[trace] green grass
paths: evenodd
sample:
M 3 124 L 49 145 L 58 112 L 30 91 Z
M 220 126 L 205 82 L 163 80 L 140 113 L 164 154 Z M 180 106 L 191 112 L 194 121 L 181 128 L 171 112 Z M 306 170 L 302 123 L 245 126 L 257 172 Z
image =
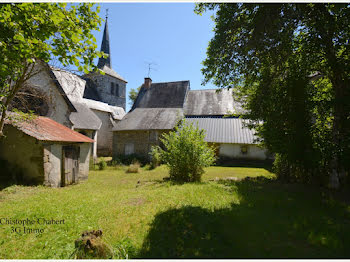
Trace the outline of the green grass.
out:
M 299 185 L 285 185 L 270 179 L 252 178 L 262 176 L 273 179 L 273 174 L 262 168 L 209 167 L 203 178 L 203 182 L 177 185 L 162 181 L 167 174 L 167 168 L 162 166 L 148 172 L 143 168 L 140 173 L 134 174 L 125 173 L 126 167 L 109 167 L 102 171 L 91 171 L 87 182 L 63 188 L 57 188 L 13 186 L 0 191 L 0 218 L 25 219 L 44 218 L 65 219 L 65 225 L 52 225 L 42 226 L 44 234 L 21 234 L 11 233 L 11 225 L 0 225 L 0 258 L 69 258 L 74 249 L 74 240 L 78 238 L 82 231 L 90 229 L 103 229 L 103 239 L 117 251 L 127 253 L 131 257 L 156 258 L 203 258 L 207 257 L 218 258 L 289 258 L 350 257 L 350 207 L 334 200 L 321 190 Z M 249 176 L 253 179 L 238 181 L 224 181 L 220 179 L 231 177 L 243 178 Z

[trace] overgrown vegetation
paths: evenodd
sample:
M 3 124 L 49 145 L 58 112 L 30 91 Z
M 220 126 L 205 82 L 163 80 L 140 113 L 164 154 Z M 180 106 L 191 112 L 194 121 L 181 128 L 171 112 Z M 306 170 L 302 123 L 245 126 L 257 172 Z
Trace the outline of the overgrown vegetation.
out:
M 102 158 L 101 158 L 98 163 L 99 169 L 100 170 L 105 170 L 107 166 L 107 165 L 106 161 Z
M 305 183 L 328 184 L 334 188 L 345 185 L 350 169 L 350 83 L 349 65 L 350 9 L 348 4 L 319 3 L 302 4 L 290 3 L 264 4 L 233 3 L 207 3 L 196 5 L 196 12 L 201 13 L 209 9 L 215 12 L 215 34 L 209 44 L 203 70 L 205 82 L 212 81 L 220 88 L 233 88 L 236 98 L 242 102 L 246 112 L 244 117 L 251 120 L 251 127 L 255 128 L 269 151 L 278 154 L 276 165 L 282 167 L 276 169 L 281 178 Z
M 0 213 L 2 217 L 17 219 L 35 219 L 41 217 L 48 219 L 64 219 L 65 223 L 61 225 L 36 225 L 45 231 L 41 234 L 11 233 L 12 225 L 0 224 L 0 257 L 6 259 L 30 258 L 35 259 L 69 259 L 75 248 L 75 240 L 86 230 L 99 229 L 103 230 L 103 239 L 112 249 L 114 258 L 314 258 L 346 258 L 350 256 L 348 245 L 350 241 L 349 204 L 342 204 L 326 191 L 297 184 L 282 184 L 271 179 L 274 175 L 261 168 L 208 167 L 200 183 L 173 184 L 162 179 L 169 176 L 165 165 L 149 171 L 140 168 L 140 173 L 131 175 L 108 166 L 106 170 L 90 172 L 89 179 L 83 183 L 62 188 L 12 186 L 0 192 Z M 253 178 L 263 176 L 270 179 Z
M 28 81 L 43 70 L 47 70 L 45 63 L 51 62 L 56 59 L 64 66 L 75 65 L 79 71 L 83 71 L 87 73 L 93 69 L 97 69 L 93 62 L 95 58 L 104 54 L 96 50 L 96 40 L 92 33 L 93 30 L 98 30 L 102 20 L 98 15 L 99 9 L 99 5 L 95 8 L 94 4 L 88 3 L 73 5 L 68 5 L 65 3 L 19 3 L 15 4 L 11 3 L 2 3 L 0 7 L 0 107 L 1 114 L 0 119 L 0 137 L 2 134 L 7 109 L 14 98 L 21 89 L 30 88 Z
M 158 147 L 151 150 L 154 158 L 158 159 L 154 161 L 162 161 L 169 167 L 170 180 L 177 182 L 197 182 L 201 181 L 201 177 L 204 172 L 204 168 L 212 165 L 215 161 L 215 154 L 213 150 L 204 139 L 205 137 L 205 131 L 196 127 L 191 123 L 186 122 L 186 120 L 182 120 L 175 128 L 175 130 L 164 134 L 160 139 L 165 149 L 163 150 Z

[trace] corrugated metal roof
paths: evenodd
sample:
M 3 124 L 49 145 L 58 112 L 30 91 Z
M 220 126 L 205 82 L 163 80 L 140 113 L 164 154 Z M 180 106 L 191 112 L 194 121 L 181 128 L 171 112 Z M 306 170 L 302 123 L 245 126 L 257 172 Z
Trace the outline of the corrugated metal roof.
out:
M 140 91 L 132 108 L 132 110 L 136 108 L 183 108 L 187 91 L 189 89 L 190 85 L 189 81 L 178 81 L 176 82 L 152 83 L 149 88 L 142 87 Z
M 42 141 L 68 142 L 86 142 L 90 143 L 94 142 L 92 139 L 68 128 L 68 127 L 64 126 L 49 118 L 39 116 L 34 119 L 29 121 L 9 120 L 7 119 L 5 123 L 10 124 L 23 132 L 28 135 Z
M 205 117 L 201 118 L 186 118 L 187 123 L 192 123 L 196 126 L 198 123 L 198 127 L 206 131 L 206 135 L 205 139 L 207 142 L 220 143 L 250 144 L 257 144 L 256 140 L 255 131 L 248 128 L 244 126 L 246 120 L 239 118 L 216 118 Z
M 205 90 L 192 90 L 188 92 L 184 106 L 184 114 L 187 115 L 199 116 L 202 115 L 226 115 L 231 113 L 240 114 L 243 112 L 241 105 L 233 99 L 232 90 L 224 89 L 219 90 L 215 89 L 209 89 Z
M 139 130 L 166 130 L 173 129 L 176 124 L 183 116 L 183 110 L 178 108 L 136 108 L 136 109 L 128 113 L 121 121 L 117 123 L 113 131 Z

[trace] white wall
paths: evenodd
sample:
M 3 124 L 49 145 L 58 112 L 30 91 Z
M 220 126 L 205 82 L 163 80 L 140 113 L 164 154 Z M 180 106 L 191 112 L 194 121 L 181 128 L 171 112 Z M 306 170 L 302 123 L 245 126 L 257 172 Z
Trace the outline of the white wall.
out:
M 69 118 L 71 111 L 67 104 L 66 100 L 62 96 L 59 92 L 57 87 L 50 76 L 47 70 L 43 68 L 44 69 L 36 69 L 41 70 L 38 74 L 29 79 L 28 82 L 31 87 L 35 88 L 44 92 L 48 99 L 48 104 L 49 108 L 48 113 L 46 116 L 72 129 L 72 124 Z M 36 67 L 39 68 L 39 66 Z
M 259 160 L 263 160 L 267 159 L 266 150 L 266 149 L 261 148 L 256 145 L 251 145 L 231 144 L 220 144 L 219 147 L 219 156 L 223 156 L 233 158 L 244 159 Z M 245 154 L 244 155 L 241 151 L 241 146 L 247 146 L 247 153 Z
M 61 182 L 62 154 L 62 145 L 60 144 L 44 144 L 43 149 L 44 147 L 44 164 L 45 178 L 44 185 L 54 187 L 59 187 L 61 186 Z
M 89 168 L 89 164 L 91 151 L 91 144 L 89 143 L 81 143 L 80 146 L 79 168 L 78 180 L 79 182 L 84 180 L 88 179 Z
M 98 129 L 97 148 L 97 155 L 100 156 L 112 156 L 113 136 L 113 131 L 112 133 L 113 126 L 111 118 L 111 114 L 108 112 L 92 109 L 91 109 L 97 116 L 102 122 L 102 124 L 99 130 Z

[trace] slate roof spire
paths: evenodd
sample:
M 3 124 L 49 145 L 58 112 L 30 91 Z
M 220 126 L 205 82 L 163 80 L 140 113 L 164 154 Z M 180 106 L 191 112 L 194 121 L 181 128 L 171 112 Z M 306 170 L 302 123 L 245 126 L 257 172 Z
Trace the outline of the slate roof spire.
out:
M 103 51 L 105 54 L 109 54 L 107 58 L 100 57 L 98 63 L 97 67 L 101 69 L 103 69 L 104 66 L 109 66 L 107 67 L 111 68 L 111 62 L 110 43 L 109 39 L 108 22 L 108 10 L 107 8 L 106 17 L 106 21 L 103 36 L 101 47 L 101 50 L 99 51 Z

